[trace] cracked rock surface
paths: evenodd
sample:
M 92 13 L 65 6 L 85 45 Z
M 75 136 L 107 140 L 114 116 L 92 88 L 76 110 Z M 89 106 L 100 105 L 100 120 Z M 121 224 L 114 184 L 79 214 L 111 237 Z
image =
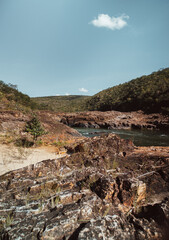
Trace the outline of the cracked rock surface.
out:
M 69 155 L 60 159 L 46 160 L 36 164 L 16 170 L 0 176 L 0 240 L 17 239 L 66 240 L 92 240 L 109 239 L 122 240 L 163 239 L 167 240 L 169 233 L 169 162 L 169 147 L 142 147 L 136 148 L 131 141 L 123 140 L 113 134 L 105 136 L 82 140 L 67 149 Z

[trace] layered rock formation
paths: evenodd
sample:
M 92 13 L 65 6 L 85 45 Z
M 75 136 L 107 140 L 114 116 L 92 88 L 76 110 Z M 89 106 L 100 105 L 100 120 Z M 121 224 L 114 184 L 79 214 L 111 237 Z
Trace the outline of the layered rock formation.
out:
M 61 240 L 112 239 L 118 240 L 123 239 L 139 240 L 146 239 L 168 239 L 169 219 L 169 206 L 168 202 L 169 194 L 169 147 L 135 148 L 131 141 L 123 140 L 112 134 L 106 136 L 96 137 L 89 139 L 85 139 L 67 149 L 69 155 L 61 159 L 47 160 L 0 176 L 0 239 L 26 239 Z
M 126 129 L 130 128 L 137 129 L 169 129 L 169 118 L 168 116 L 164 116 L 160 114 L 151 114 L 147 115 L 140 111 L 136 112 L 126 112 L 110 111 L 106 112 L 93 111 L 89 112 L 68 113 L 58 114 L 61 118 L 61 122 L 68 125 L 72 127 L 96 128 L 115 129 Z

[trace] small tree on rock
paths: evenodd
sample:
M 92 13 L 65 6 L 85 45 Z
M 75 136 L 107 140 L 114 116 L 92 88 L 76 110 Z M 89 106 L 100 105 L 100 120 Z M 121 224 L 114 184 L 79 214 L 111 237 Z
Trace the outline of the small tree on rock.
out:
M 39 120 L 35 115 L 31 120 L 27 122 L 25 128 L 25 132 L 26 132 L 30 133 L 33 137 L 33 140 L 36 141 L 38 137 L 43 135 L 46 134 L 46 133 L 42 126 L 41 125 L 40 121 Z

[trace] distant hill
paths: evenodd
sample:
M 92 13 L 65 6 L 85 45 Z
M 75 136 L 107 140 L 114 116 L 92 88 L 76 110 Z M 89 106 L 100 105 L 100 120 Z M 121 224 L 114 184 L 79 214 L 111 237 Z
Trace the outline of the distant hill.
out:
M 49 110 L 57 112 L 69 112 L 84 111 L 86 110 L 86 106 L 85 102 L 89 97 L 90 96 L 74 95 L 70 95 L 68 96 L 56 96 L 38 97 L 33 98 L 31 99 L 39 105 L 40 105 L 40 109 L 43 110 Z
M 126 111 L 133 111 L 142 110 L 147 113 L 160 112 L 165 113 L 169 113 L 169 68 L 165 68 L 167 69 L 160 70 L 151 74 L 147 76 L 143 76 L 120 85 L 104 90 L 93 96 L 88 99 L 86 103 L 86 108 L 89 110 L 107 111 L 111 110 Z
M 17 86 L 9 83 L 10 84 L 7 84 L 0 80 L 0 109 L 4 109 L 6 110 L 10 109 L 15 110 L 27 110 L 34 109 L 38 108 L 38 105 L 34 102 L 31 99 L 28 95 L 21 93 L 23 92 L 18 91 Z
M 92 97 L 88 96 L 81 95 L 59 96 L 52 96 L 31 98 L 27 95 L 22 93 L 18 90 L 16 85 L 7 84 L 0 80 L 0 109 L 25 110 L 35 109 L 44 110 L 49 110 L 57 112 L 65 112 L 90 111 L 108 111 L 112 110 L 123 111 L 134 111 L 141 110 L 146 113 L 161 112 L 165 114 L 169 114 L 169 68 L 167 68 L 153 73 L 147 76 L 143 76 L 125 83 L 102 91 Z

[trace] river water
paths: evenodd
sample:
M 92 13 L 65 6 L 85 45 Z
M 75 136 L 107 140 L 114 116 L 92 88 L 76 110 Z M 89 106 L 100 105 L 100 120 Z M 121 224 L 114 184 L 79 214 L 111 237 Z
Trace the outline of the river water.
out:
M 108 133 L 113 133 L 119 135 L 121 138 L 128 139 L 132 140 L 136 146 L 169 146 L 169 131 L 151 130 L 133 130 L 117 129 L 109 130 L 105 129 L 101 129 L 81 128 L 75 128 L 76 130 L 80 132 L 83 136 L 90 137 L 96 136 Z

